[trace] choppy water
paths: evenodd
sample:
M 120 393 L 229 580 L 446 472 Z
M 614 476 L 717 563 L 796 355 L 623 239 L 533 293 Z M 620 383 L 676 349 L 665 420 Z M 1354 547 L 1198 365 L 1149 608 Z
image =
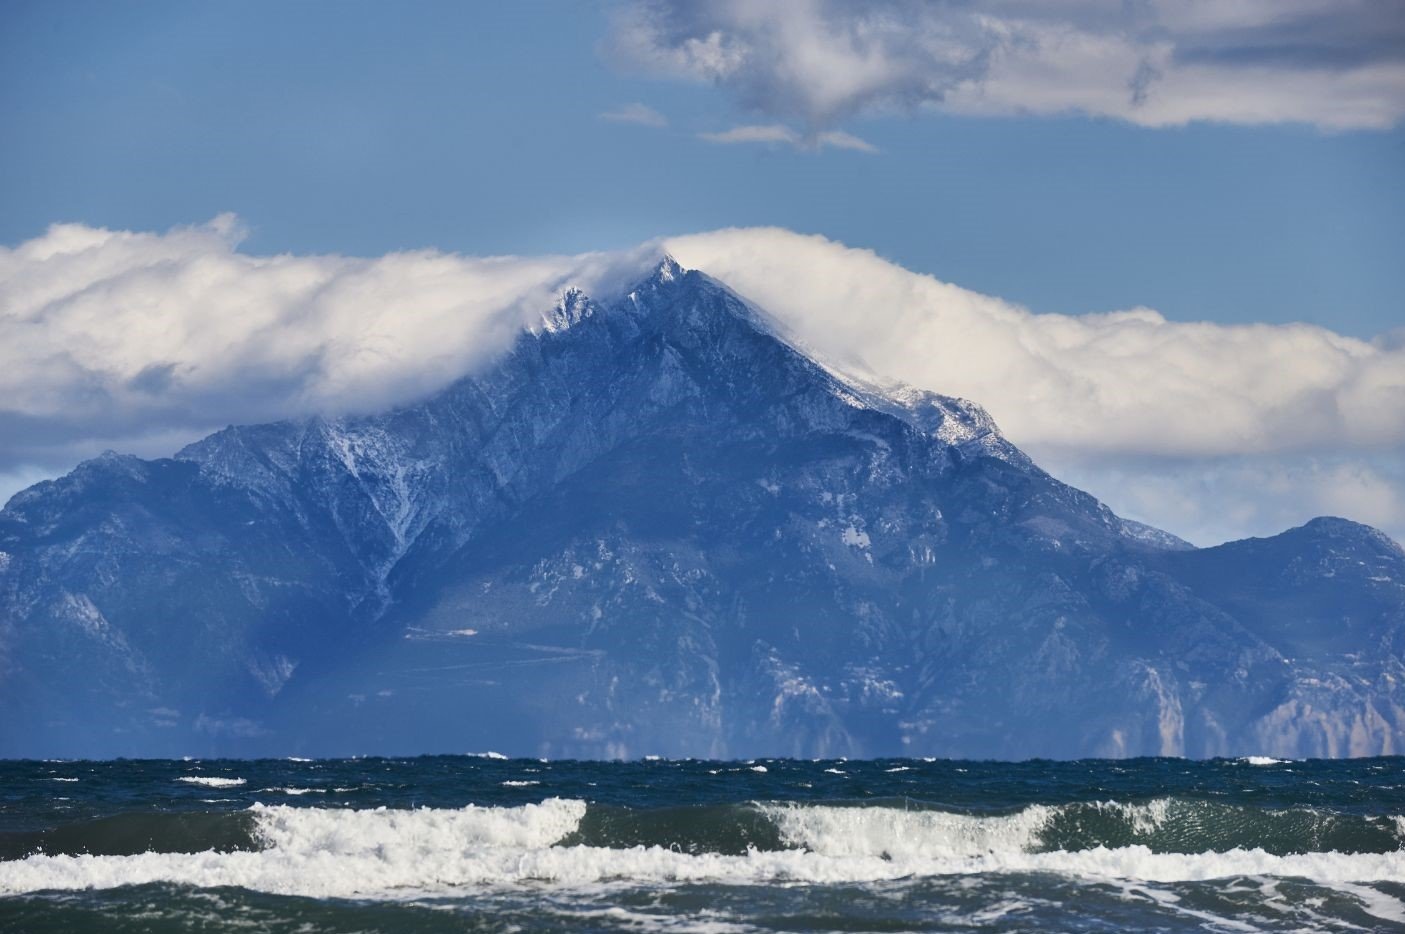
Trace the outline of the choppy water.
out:
M 917 760 L 591 763 L 460 756 L 407 759 L 213 761 L 0 762 L 0 931 L 171 931 L 756 930 L 1216 930 L 1405 930 L 1405 759 L 1295 762 L 1264 760 L 983 763 Z

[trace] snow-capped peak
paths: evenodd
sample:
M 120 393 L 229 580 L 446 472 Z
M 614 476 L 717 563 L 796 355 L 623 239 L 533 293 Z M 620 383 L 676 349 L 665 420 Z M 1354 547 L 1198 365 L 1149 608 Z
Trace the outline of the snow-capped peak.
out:
M 542 327 L 544 331 L 555 332 L 568 329 L 593 313 L 593 302 L 581 289 L 574 287 L 568 287 L 560 295 L 550 312 L 542 315 Z
M 654 271 L 651 278 L 664 282 L 670 282 L 682 277 L 687 271 L 669 254 L 664 253 Z

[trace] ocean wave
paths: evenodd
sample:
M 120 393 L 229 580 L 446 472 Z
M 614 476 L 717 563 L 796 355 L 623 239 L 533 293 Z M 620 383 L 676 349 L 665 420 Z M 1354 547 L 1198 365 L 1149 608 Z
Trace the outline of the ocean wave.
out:
M 1253 849 L 1280 856 L 1318 852 L 1389 853 L 1405 846 L 1405 821 L 1392 817 L 1372 817 L 1307 808 L 1269 809 L 1194 799 L 1160 798 L 1136 803 L 1101 801 L 1054 805 L 1031 805 L 1009 813 L 962 813 L 904 801 L 903 807 L 790 804 L 758 805 L 777 826 L 786 845 L 834 856 L 862 855 L 895 858 L 933 854 L 969 856 L 1008 852 L 1071 852 L 1141 846 L 1154 853 L 1187 855 Z
M 414 897 L 466 887 L 548 883 L 570 886 L 612 882 L 659 884 L 698 882 L 747 885 L 789 882 L 853 884 L 970 873 L 1054 873 L 1078 877 L 1169 883 L 1243 876 L 1300 878 L 1337 886 L 1405 878 L 1405 853 L 1398 848 L 1380 852 L 1311 851 L 1278 853 L 1250 846 L 1195 852 L 1163 852 L 1145 842 L 1050 849 L 1048 839 L 1063 823 L 1096 815 L 1136 833 L 1155 835 L 1182 818 L 1186 804 L 1173 798 L 1141 804 L 1035 805 L 1010 814 L 978 815 L 924 808 L 762 804 L 647 812 L 603 808 L 567 798 L 520 806 L 361 810 L 260 805 L 240 813 L 256 846 L 182 853 L 142 852 L 119 855 L 49 851 L 0 863 L 0 894 L 165 883 L 203 887 L 234 886 L 280 894 L 320 897 Z M 704 843 L 708 826 L 720 837 Z
M 1026 852 L 1037 848 L 1039 832 L 1053 811 L 1037 804 L 1010 815 L 977 816 L 932 809 L 787 804 L 759 806 L 762 812 L 777 825 L 782 840 L 789 846 L 832 857 L 878 857 L 895 861 L 939 855 L 946 857 L 973 857 L 996 852 Z
M 246 784 L 246 779 L 212 776 L 181 776 L 175 779 L 180 782 L 218 788 L 240 786 Z
M 69 855 L 120 856 L 144 853 L 195 853 L 205 851 L 258 850 L 262 845 L 255 836 L 256 820 L 250 811 L 226 811 L 222 812 L 137 812 L 80 820 L 44 830 L 0 832 L 0 860 L 17 860 L 34 855 Z

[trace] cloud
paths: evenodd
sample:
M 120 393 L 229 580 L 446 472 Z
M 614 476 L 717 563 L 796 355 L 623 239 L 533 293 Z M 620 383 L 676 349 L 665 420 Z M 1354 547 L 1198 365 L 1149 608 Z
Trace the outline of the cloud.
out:
M 797 146 L 801 143 L 801 136 L 790 128 L 780 124 L 739 126 L 720 132 L 704 132 L 697 135 L 705 141 L 721 144 L 781 144 Z
M 801 149 L 816 149 L 827 147 L 846 149 L 869 153 L 879 153 L 878 148 L 858 137 L 842 131 L 825 131 L 808 138 L 789 127 L 781 124 L 737 126 L 724 131 L 698 133 L 699 139 L 718 144 L 755 144 L 786 145 Z
M 1148 308 L 1079 316 L 1035 314 L 1016 305 L 903 269 L 868 251 L 779 229 L 742 229 L 671 238 L 665 244 L 681 263 L 708 271 L 776 316 L 799 343 L 841 369 L 977 400 L 989 410 L 1007 435 L 1053 473 L 1103 498 L 1115 509 L 1203 544 L 1273 532 L 1326 512 L 1372 523 L 1405 541 L 1405 329 L 1365 342 L 1310 325 L 1231 325 L 1169 321 Z
M 0 497 L 107 448 L 160 456 L 216 427 L 312 414 L 376 410 L 435 391 L 498 351 L 541 316 L 568 283 L 606 297 L 627 286 L 665 246 L 685 265 L 709 272 L 769 311 L 805 348 L 878 381 L 899 381 L 976 400 L 990 410 L 1007 434 L 1040 461 L 1129 514 L 1200 541 L 1271 530 L 1327 511 L 1405 531 L 1405 330 L 1365 342 L 1309 325 L 1224 325 L 1171 322 L 1148 308 L 1080 316 L 1044 315 L 898 267 L 870 252 L 779 229 L 726 230 L 672 238 L 618 253 L 531 257 L 470 257 L 425 250 L 368 258 L 245 254 L 236 219 L 222 216 L 209 224 L 151 234 L 64 224 L 14 248 L 0 248 Z
M 1120 515 L 1173 529 L 1179 535 L 1202 546 L 1248 536 L 1269 536 L 1317 515 L 1338 515 L 1370 523 L 1405 543 L 1405 448 L 1379 452 L 1346 452 L 1309 455 L 1245 456 L 1198 459 L 1147 459 L 1126 461 L 1085 458 L 1066 452 L 1043 457 L 1040 464 L 1068 483 L 1092 490 Z
M 1078 316 L 1033 313 L 1016 305 L 906 270 L 867 251 L 777 228 L 720 231 L 669 239 L 666 244 L 681 263 L 708 271 L 773 313 L 822 356 L 855 359 L 872 374 L 971 398 L 987 407 L 1018 442 L 1113 454 L 1167 457 L 1289 452 L 1338 447 L 1381 448 L 1405 444 L 1405 342 L 1390 334 L 1372 342 L 1346 337 L 1313 325 L 1229 325 L 1169 321 L 1148 308 Z
M 877 147 L 854 135 L 843 131 L 826 131 L 819 134 L 817 138 L 820 145 L 874 154 L 880 151 Z
M 180 442 L 227 423 L 269 420 L 321 411 L 374 410 L 439 388 L 499 349 L 550 306 L 564 282 L 599 291 L 623 286 L 654 254 L 587 254 L 571 257 L 465 257 L 424 250 L 364 259 L 335 256 L 253 256 L 237 251 L 242 230 L 227 215 L 205 225 L 155 234 L 98 229 L 78 224 L 56 224 L 43 235 L 0 254 L 0 474 L 30 476 L 35 468 L 64 465 L 109 447 L 146 454 L 168 453 Z
M 657 128 L 662 128 L 668 126 L 668 120 L 663 114 L 641 103 L 628 103 L 614 110 L 600 113 L 600 118 L 610 122 L 625 123 Z
M 1373 0 L 1141 0 L 1131 3 L 1096 0 L 995 0 L 977 5 L 916 0 L 776 0 L 762 4 L 730 0 L 634 0 L 617 15 L 613 33 L 613 53 L 649 73 L 716 84 L 744 108 L 783 120 L 799 119 L 814 133 L 860 113 L 931 110 L 977 115 L 1084 113 L 1151 126 L 1178 125 L 1197 120 L 1252 124 L 1302 121 L 1333 130 L 1391 127 L 1405 117 L 1405 5 Z

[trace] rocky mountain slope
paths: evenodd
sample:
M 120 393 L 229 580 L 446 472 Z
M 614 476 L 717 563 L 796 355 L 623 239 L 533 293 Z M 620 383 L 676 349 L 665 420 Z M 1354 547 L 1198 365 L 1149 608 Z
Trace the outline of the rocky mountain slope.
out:
M 722 284 L 667 260 L 625 296 L 602 305 L 571 291 L 501 358 L 428 399 L 383 414 L 227 428 L 162 461 L 106 455 L 16 495 L 0 514 L 0 755 L 353 754 L 483 750 L 546 756 L 922 755 L 984 757 L 1170 755 L 1356 755 L 1400 751 L 1405 741 L 1405 553 L 1381 533 L 1340 519 L 1320 519 L 1278 536 L 1198 550 L 1163 532 L 1120 519 L 1091 497 L 1048 476 L 1004 438 L 977 404 L 909 389 L 868 386 L 819 365 Z

